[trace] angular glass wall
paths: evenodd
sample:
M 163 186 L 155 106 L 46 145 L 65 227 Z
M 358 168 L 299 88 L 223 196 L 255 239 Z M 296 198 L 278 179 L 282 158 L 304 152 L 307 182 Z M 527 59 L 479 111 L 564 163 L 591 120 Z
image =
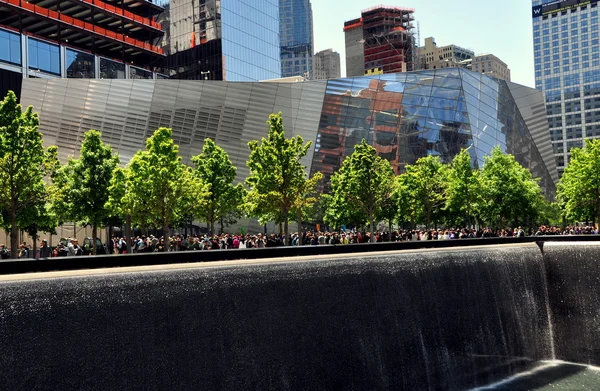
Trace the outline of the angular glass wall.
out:
M 59 75 L 61 71 L 60 62 L 59 46 L 29 37 L 28 42 L 28 49 L 29 69 Z
M 419 158 L 430 155 L 439 156 L 442 162 L 448 163 L 463 149 L 468 149 L 474 167 L 482 167 L 485 158 L 497 144 L 504 152 L 511 153 L 524 167 L 529 168 L 535 177 L 539 178 L 543 187 L 552 191 L 554 183 L 531 136 L 516 104 L 505 82 L 496 80 L 480 74 L 457 69 L 379 75 L 331 80 L 327 82 L 327 88 L 311 172 L 322 171 L 327 178 L 341 167 L 344 158 L 352 153 L 353 147 L 363 139 L 375 147 L 379 156 L 389 160 L 396 173 L 402 173 L 406 164 L 414 164 Z

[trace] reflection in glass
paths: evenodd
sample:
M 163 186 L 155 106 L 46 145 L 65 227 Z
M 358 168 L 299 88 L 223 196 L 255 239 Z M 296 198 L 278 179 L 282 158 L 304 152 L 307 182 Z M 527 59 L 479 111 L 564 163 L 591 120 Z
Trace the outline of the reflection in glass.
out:
M 396 173 L 402 173 L 406 164 L 414 164 L 419 158 L 429 155 L 439 156 L 442 162 L 449 163 L 462 149 L 469 148 L 473 167 L 481 167 L 484 158 L 497 144 L 504 151 L 515 155 L 516 160 L 529 169 L 550 194 L 553 190 L 553 181 L 536 147 L 511 93 L 506 83 L 470 71 L 451 69 L 409 73 L 368 78 L 360 77 L 328 81 L 317 138 L 318 146 L 315 151 L 311 172 L 321 171 L 327 178 L 339 169 L 345 157 L 351 154 L 355 145 L 364 139 L 376 149 L 378 155 L 389 160 Z
M 21 65 L 21 42 L 20 35 L 15 33 L 3 30 L 0 30 L 0 61 L 18 65 Z
M 77 51 L 70 49 L 66 49 L 66 56 L 67 78 L 95 78 L 95 70 L 94 55 Z
M 109 60 L 104 58 L 100 58 L 100 79 L 125 79 L 125 64 L 115 61 Z
M 131 66 L 130 67 L 130 72 L 129 70 L 130 75 L 130 79 L 153 79 L 153 73 L 150 71 L 135 67 Z
M 28 37 L 28 55 L 29 69 L 60 75 L 60 61 L 59 46 Z

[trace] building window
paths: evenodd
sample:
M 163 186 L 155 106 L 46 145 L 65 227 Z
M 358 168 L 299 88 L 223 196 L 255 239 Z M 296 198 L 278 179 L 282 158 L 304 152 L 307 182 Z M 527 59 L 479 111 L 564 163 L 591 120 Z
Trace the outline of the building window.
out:
M 20 35 L 18 34 L 2 30 L 0 30 L 0 61 L 18 65 L 21 65 L 21 54 Z
M 95 66 L 94 55 L 69 49 L 66 49 L 66 58 L 67 78 L 95 78 Z
M 60 61 L 59 46 L 41 41 L 32 38 L 28 38 L 29 69 L 42 71 L 58 75 L 60 75 Z
M 151 71 L 146 70 L 139 68 L 131 66 L 130 67 L 130 79 L 153 79 L 153 76 Z
M 103 58 L 100 58 L 100 79 L 125 79 L 125 64 Z

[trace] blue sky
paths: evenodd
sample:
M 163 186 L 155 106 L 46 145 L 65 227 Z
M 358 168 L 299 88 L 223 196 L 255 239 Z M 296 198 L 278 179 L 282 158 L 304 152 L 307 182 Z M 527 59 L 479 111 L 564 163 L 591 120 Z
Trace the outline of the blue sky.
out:
M 531 0 L 506 0 L 502 1 L 480 0 L 403 0 L 401 1 L 387 1 L 386 5 L 414 8 L 416 21 L 420 23 L 420 40 L 422 45 L 425 38 L 433 36 L 439 46 L 454 44 L 471 49 L 477 54 L 491 52 L 507 63 L 511 71 L 511 81 L 533 87 L 534 81 L 531 4 Z M 345 75 L 345 61 L 343 23 L 348 20 L 359 17 L 362 10 L 380 4 L 377 0 L 371 2 L 364 0 L 311 0 L 313 10 L 315 51 L 331 48 L 340 53 L 342 60 L 342 75 Z

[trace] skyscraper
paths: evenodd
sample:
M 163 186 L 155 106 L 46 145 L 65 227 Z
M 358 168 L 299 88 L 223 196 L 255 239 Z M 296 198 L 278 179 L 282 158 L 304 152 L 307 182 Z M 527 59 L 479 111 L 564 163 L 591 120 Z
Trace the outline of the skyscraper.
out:
M 597 0 L 552 0 L 533 0 L 532 5 L 535 75 L 536 88 L 544 93 L 553 150 L 557 160 L 558 171 L 561 175 L 568 162 L 570 148 L 581 147 L 585 138 L 598 138 L 600 134 L 600 71 L 600 50 Z
M 335 52 L 331 49 L 327 49 L 319 52 L 314 55 L 313 64 L 313 80 L 323 80 L 337 78 L 341 78 L 341 72 L 340 57 L 339 53 Z
M 166 66 L 170 77 L 182 79 L 245 81 L 256 81 L 281 77 L 280 54 L 279 7 L 278 0 L 171 0 L 168 9 L 164 16 L 164 21 L 166 34 L 163 40 L 163 46 L 167 55 Z
M 412 71 L 416 68 L 416 41 L 413 33 L 414 9 L 410 8 L 383 6 L 378 6 L 361 11 L 361 17 L 345 22 L 344 27 L 346 46 L 346 76 L 361 76 L 366 74 L 389 73 Z
M 306 75 L 311 76 L 313 68 L 313 28 L 312 9 L 310 0 L 279 0 L 280 38 L 281 36 L 281 77 L 302 76 Z

